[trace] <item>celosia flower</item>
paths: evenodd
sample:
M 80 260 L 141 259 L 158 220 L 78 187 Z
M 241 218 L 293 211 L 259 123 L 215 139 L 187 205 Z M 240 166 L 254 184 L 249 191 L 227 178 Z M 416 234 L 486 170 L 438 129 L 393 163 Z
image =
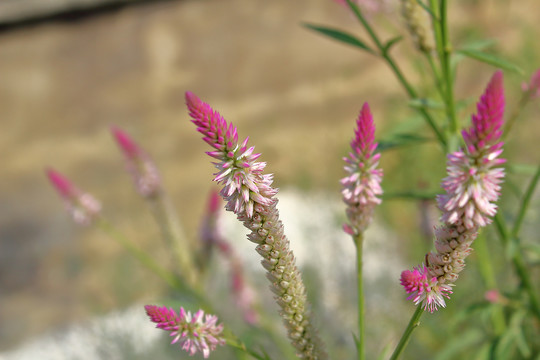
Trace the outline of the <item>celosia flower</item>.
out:
M 414 43 L 419 50 L 426 52 L 432 52 L 435 48 L 435 44 L 433 36 L 432 26 L 430 16 L 425 9 L 421 7 L 417 0 L 402 0 L 402 12 L 408 28 L 413 38 Z
M 92 195 L 83 192 L 76 187 L 66 178 L 59 173 L 52 169 L 47 169 L 46 172 L 51 183 L 65 202 L 67 210 L 72 216 L 75 222 L 81 225 L 89 225 L 98 215 L 101 209 L 101 204 Z
M 499 196 L 500 186 L 504 176 L 504 170 L 498 166 L 506 161 L 498 157 L 502 152 L 501 131 L 505 101 L 504 97 L 502 73 L 498 71 L 493 76 L 477 106 L 477 114 L 472 116 L 472 127 L 462 132 L 466 147 L 449 155 L 447 166 L 448 176 L 442 181 L 442 187 L 446 190 L 446 194 L 437 197 L 439 208 L 442 212 L 441 220 L 443 224 L 435 229 L 435 251 L 426 255 L 424 264 L 420 270 L 416 269 L 412 272 L 407 270 L 402 273 L 402 284 L 417 304 L 421 301 L 424 308 L 432 312 L 440 306 L 444 306 L 444 297 L 448 297 L 452 286 L 465 266 L 465 259 L 472 251 L 471 244 L 477 236 L 478 230 L 490 223 L 497 210 L 495 203 Z
M 302 358 L 309 359 L 325 359 L 326 355 L 312 323 L 304 285 L 295 263 L 295 259 L 283 230 L 283 226 L 276 208 L 277 201 L 274 197 L 278 190 L 272 187 L 273 175 L 263 173 L 266 164 L 256 161 L 261 154 L 254 153 L 254 148 L 247 146 L 248 138 L 239 144 L 236 127 L 226 122 L 221 115 L 189 91 L 186 95 L 186 102 L 193 121 L 203 138 L 214 150 L 206 153 L 217 160 L 214 164 L 218 171 L 214 180 L 224 186 L 220 193 L 227 203 L 226 209 L 235 213 L 239 219 L 252 232 L 248 236 L 249 240 L 257 244 L 256 251 L 263 257 L 262 264 L 268 272 L 267 277 L 271 283 L 271 288 L 281 309 L 281 314 L 288 332 L 288 336 Z
M 193 355 L 199 351 L 202 353 L 204 358 L 208 358 L 211 351 L 214 351 L 218 345 L 225 345 L 225 340 L 221 334 L 223 330 L 223 324 L 217 325 L 218 318 L 214 315 L 204 314 L 203 310 L 198 310 L 193 317 L 190 312 L 186 312 L 181 306 L 178 314 L 172 309 L 165 307 L 160 307 L 153 305 L 146 305 L 145 310 L 151 321 L 157 324 L 155 327 L 170 332 L 170 336 L 175 338 L 171 341 L 171 345 L 178 342 L 182 349 Z
M 363 232 L 370 223 L 375 206 L 381 203 L 381 199 L 377 197 L 383 193 L 380 185 L 383 175 L 382 170 L 376 168 L 380 157 L 379 153 L 373 154 L 378 144 L 374 142 L 374 136 L 375 128 L 371 112 L 367 103 L 365 103 L 356 122 L 357 128 L 355 131 L 355 136 L 351 142 L 352 151 L 349 156 L 343 158 L 346 163 L 345 169 L 349 176 L 342 179 L 341 183 L 343 187 L 342 194 L 344 202 L 348 205 L 346 212 L 351 225 L 345 225 L 344 228 L 347 233 L 354 235 Z
M 530 79 L 529 83 L 524 82 L 522 85 L 522 90 L 526 93 L 529 98 L 533 98 L 540 97 L 540 69 L 539 69 L 535 72 L 534 72 Z
M 147 154 L 124 132 L 117 128 L 113 127 L 111 130 L 117 142 L 125 157 L 128 171 L 132 176 L 136 189 L 143 197 L 150 197 L 157 196 L 160 192 L 162 190 L 160 177 L 156 166 Z
M 462 134 L 466 145 L 465 149 L 449 154 L 447 166 L 448 176 L 442 181 L 442 187 L 446 190 L 446 194 L 437 197 L 439 207 L 443 213 L 441 220 L 445 223 L 458 226 L 462 225 L 469 229 L 485 226 L 491 222 L 490 217 L 494 216 L 497 208 L 494 203 L 498 198 L 501 183 L 504 176 L 504 170 L 496 166 L 506 162 L 498 157 L 502 152 L 501 131 L 505 103 L 502 81 L 502 74 L 500 71 L 495 73 L 485 92 L 477 105 L 477 114 L 472 116 L 472 127 L 468 130 L 463 130 Z

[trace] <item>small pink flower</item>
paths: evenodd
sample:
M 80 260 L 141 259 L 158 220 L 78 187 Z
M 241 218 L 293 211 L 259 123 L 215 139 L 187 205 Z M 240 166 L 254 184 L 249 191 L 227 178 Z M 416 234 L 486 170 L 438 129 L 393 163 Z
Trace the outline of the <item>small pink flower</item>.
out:
M 530 97 L 528 98 L 533 98 L 540 97 L 540 69 L 539 69 L 535 72 L 534 72 L 529 81 L 529 83 L 524 82 L 522 85 L 522 90 Z
M 401 284 L 405 289 L 407 293 L 412 294 L 406 299 L 411 300 L 411 298 L 416 306 L 421 303 L 424 309 L 432 313 L 440 307 L 444 307 L 446 306 L 444 298 L 449 299 L 449 296 L 452 292 L 451 288 L 453 284 L 439 284 L 436 277 L 432 277 L 428 275 L 428 270 L 423 264 L 421 268 L 414 268 L 413 271 L 407 270 L 403 271 L 401 275 Z
M 375 127 L 369 105 L 365 103 L 356 122 L 357 128 L 355 131 L 355 136 L 351 142 L 352 152 L 344 160 L 347 164 L 344 170 L 349 174 L 340 181 L 342 185 L 342 196 L 344 201 L 347 205 L 347 215 L 351 225 L 345 225 L 344 230 L 351 235 L 363 232 L 370 222 L 375 206 L 381 203 L 381 199 L 378 196 L 383 192 L 380 185 L 383 173 L 381 169 L 377 169 L 380 154 L 374 152 L 378 144 L 374 142 Z
M 123 131 L 115 127 L 112 127 L 111 131 L 117 143 L 125 156 L 128 171 L 132 176 L 137 191 L 144 197 L 153 197 L 158 195 L 162 189 L 161 188 L 161 180 L 156 166 L 147 154 Z
M 223 330 L 223 324 L 217 325 L 218 318 L 214 315 L 205 315 L 202 310 L 197 311 L 194 316 L 187 312 L 181 307 L 178 314 L 172 309 L 165 307 L 160 307 L 153 305 L 146 305 L 145 310 L 151 321 L 157 324 L 155 327 L 170 332 L 170 336 L 174 338 L 170 344 L 178 342 L 182 349 L 192 355 L 199 351 L 202 353 L 204 358 L 208 358 L 211 351 L 214 351 L 218 345 L 225 345 L 225 340 L 221 334 Z
M 485 292 L 484 296 L 487 301 L 491 303 L 500 303 L 502 297 L 498 290 L 494 289 L 492 289 Z
M 75 222 L 81 225 L 89 226 L 97 216 L 101 210 L 101 204 L 91 195 L 83 192 L 73 185 L 69 180 L 59 173 L 50 168 L 45 171 L 51 183 L 65 203 L 68 211 L 72 216 Z

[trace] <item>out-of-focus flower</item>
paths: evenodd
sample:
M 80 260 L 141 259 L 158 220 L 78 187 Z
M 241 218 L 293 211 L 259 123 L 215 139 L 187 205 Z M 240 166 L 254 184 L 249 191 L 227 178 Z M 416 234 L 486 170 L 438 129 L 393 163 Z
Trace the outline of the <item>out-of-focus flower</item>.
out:
M 524 82 L 522 85 L 522 90 L 526 93 L 529 98 L 533 98 L 540 97 L 540 69 L 539 69 L 533 73 L 529 81 L 529 83 Z
M 375 206 L 381 203 L 381 199 L 379 197 L 383 192 L 380 185 L 383 173 L 381 169 L 377 169 L 380 154 L 374 152 L 378 144 L 374 142 L 374 136 L 375 128 L 371 112 L 367 103 L 365 103 L 356 122 L 357 128 L 355 131 L 355 136 L 351 142 L 352 151 L 349 156 L 343 158 L 346 163 L 345 169 L 348 175 L 340 181 L 343 187 L 342 192 L 343 199 L 347 206 L 346 210 L 350 225 L 345 225 L 344 228 L 346 232 L 352 235 L 358 234 L 364 231 L 371 221 Z
M 157 328 L 170 332 L 170 336 L 174 337 L 171 344 L 178 342 L 182 349 L 193 355 L 198 352 L 202 353 L 204 358 L 208 358 L 211 351 L 214 351 L 218 345 L 225 345 L 225 340 L 221 334 L 223 330 L 223 324 L 217 324 L 218 318 L 214 315 L 204 314 L 203 310 L 199 310 L 192 316 L 190 312 L 187 312 L 181 307 L 178 315 L 172 308 L 160 307 L 153 305 L 146 305 L 145 310 L 151 321 L 157 324 Z
M 289 337 L 299 356 L 306 359 L 326 359 L 327 355 L 312 323 L 304 285 L 300 273 L 295 264 L 295 259 L 283 230 L 283 226 L 276 207 L 277 201 L 274 197 L 278 190 L 272 187 L 273 175 L 263 173 L 266 164 L 256 161 L 261 154 L 254 153 L 254 147 L 247 147 L 248 138 L 239 144 L 237 129 L 232 124 L 228 124 L 220 114 L 189 91 L 186 95 L 186 102 L 192 121 L 203 136 L 203 140 L 209 144 L 214 150 L 206 153 L 217 161 L 213 163 L 218 170 L 214 180 L 224 186 L 220 193 L 227 203 L 226 209 L 235 213 L 244 226 L 251 230 L 248 239 L 257 244 L 256 251 L 263 257 L 262 264 L 265 269 L 277 302 L 281 309 L 281 315 L 288 332 Z
M 503 144 L 500 140 L 505 105 L 502 72 L 496 71 L 477 105 L 477 114 L 472 116 L 472 126 L 462 132 L 466 148 L 449 154 L 447 166 L 448 176 L 442 181 L 442 187 L 446 190 L 446 194 L 437 197 L 439 208 L 442 212 L 441 220 L 443 224 L 435 229 L 435 252 L 427 253 L 423 266 L 412 271 L 407 270 L 402 273 L 402 284 L 417 304 L 421 302 L 423 307 L 432 312 L 440 306 L 444 306 L 444 297 L 449 297 L 451 287 L 465 266 L 465 259 L 472 251 L 471 244 L 477 236 L 479 228 L 490 223 L 497 210 L 495 203 L 499 196 L 500 186 L 504 176 L 504 170 L 498 167 L 506 160 L 499 158 Z
M 417 0 L 401 0 L 402 8 L 402 13 L 410 33 L 417 48 L 421 51 L 429 53 L 435 49 L 435 44 L 430 16 L 425 9 L 421 7 Z
M 125 157 L 128 171 L 132 177 L 137 191 L 144 197 L 153 197 L 158 195 L 162 190 L 160 177 L 156 166 L 144 150 L 123 131 L 115 127 L 112 127 L 111 131 L 118 145 L 122 151 Z
M 79 224 L 85 226 L 90 225 L 97 216 L 101 210 L 101 203 L 91 195 L 80 190 L 76 187 L 65 177 L 51 168 L 45 170 L 51 183 L 63 200 L 69 213 L 72 215 L 74 221 Z

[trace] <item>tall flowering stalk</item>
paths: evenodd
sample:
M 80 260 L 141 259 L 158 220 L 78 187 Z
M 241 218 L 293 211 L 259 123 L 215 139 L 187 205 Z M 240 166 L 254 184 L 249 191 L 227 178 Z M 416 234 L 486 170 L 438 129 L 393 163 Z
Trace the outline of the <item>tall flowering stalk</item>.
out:
M 101 210 L 101 203 L 91 195 L 82 191 L 75 186 L 65 177 L 56 171 L 50 168 L 45 171 L 51 183 L 65 203 L 67 209 L 77 224 L 86 226 L 91 224 L 98 216 Z
M 178 342 L 182 349 L 192 355 L 198 352 L 202 353 L 204 358 L 208 358 L 211 351 L 214 351 L 218 345 L 225 345 L 225 340 L 221 333 L 223 330 L 223 324 L 217 324 L 218 318 L 214 315 L 204 314 L 203 310 L 198 310 L 193 316 L 188 310 L 187 312 L 181 307 L 178 314 L 172 309 L 165 307 L 160 307 L 153 305 L 146 305 L 145 310 L 151 321 L 157 324 L 156 327 L 170 332 L 170 336 L 174 338 L 170 344 L 174 344 Z
M 358 319 L 358 328 L 359 332 L 357 340 L 358 356 L 360 360 L 365 358 L 363 279 L 362 269 L 363 243 L 363 233 L 371 221 L 374 209 L 382 201 L 378 196 L 382 195 L 381 182 L 383 173 L 381 169 L 377 169 L 380 154 L 374 152 L 378 144 L 374 142 L 375 127 L 369 106 L 366 102 L 362 108 L 356 122 L 357 127 L 355 131 L 355 135 L 350 145 L 352 150 L 344 160 L 347 164 L 344 168 L 347 173 L 346 177 L 341 180 L 343 201 L 347 204 L 346 213 L 350 224 L 344 224 L 344 231 L 351 235 L 356 246 L 357 262 Z
M 191 92 L 186 92 L 186 103 L 193 122 L 205 140 L 214 150 L 206 153 L 217 161 L 213 163 L 218 170 L 214 180 L 224 186 L 220 193 L 227 203 L 226 209 L 235 213 L 237 217 L 251 232 L 248 236 L 249 240 L 257 244 L 256 251 L 263 257 L 262 264 L 265 269 L 277 302 L 281 309 L 280 313 L 283 319 L 290 339 L 299 357 L 306 359 L 327 359 L 323 345 L 316 332 L 306 297 L 306 290 L 292 252 L 276 207 L 278 201 L 274 198 L 278 190 L 272 187 L 273 175 L 263 173 L 266 163 L 256 161 L 261 155 L 254 152 L 254 147 L 247 147 L 248 138 L 239 144 L 237 129 L 232 124 L 228 124 L 223 117 Z
M 356 235 L 362 233 L 367 227 L 371 221 L 374 209 L 382 201 L 379 197 L 383 192 L 380 185 L 383 173 L 381 169 L 377 169 L 380 154 L 374 152 L 378 144 L 374 140 L 375 127 L 369 106 L 366 102 L 363 106 L 356 122 L 357 128 L 355 131 L 355 136 L 351 142 L 351 146 L 352 152 L 344 160 L 347 164 L 344 170 L 349 174 L 341 180 L 343 201 L 348 205 L 346 211 L 350 224 L 344 225 L 344 230 L 351 235 Z
M 416 305 L 422 304 L 423 309 L 432 312 L 445 305 L 445 298 L 449 298 L 458 275 L 465 268 L 465 259 L 472 251 L 471 244 L 477 236 L 478 230 L 490 223 L 497 210 L 495 203 L 498 199 L 500 188 L 504 175 L 504 170 L 498 167 L 506 161 L 499 157 L 502 152 L 501 131 L 505 104 L 502 72 L 496 71 L 477 105 L 477 114 L 472 116 L 472 127 L 461 132 L 466 147 L 448 155 L 447 170 L 449 175 L 441 182 L 446 193 L 437 197 L 438 206 L 442 213 L 441 219 L 442 225 L 435 230 L 435 252 L 428 253 L 423 264 L 415 269 L 403 271 L 401 277 L 401 283 Z
M 163 188 L 160 175 L 157 167 L 148 154 L 126 133 L 119 128 L 113 127 L 111 131 L 117 143 L 125 158 L 128 172 L 130 173 L 133 179 L 136 191 L 144 198 L 148 201 L 155 219 L 161 229 L 165 241 L 172 251 L 173 259 L 178 268 L 182 278 L 192 286 L 196 286 L 198 275 L 194 266 L 192 245 L 184 235 L 181 225 L 178 220 L 174 209 L 167 197 Z

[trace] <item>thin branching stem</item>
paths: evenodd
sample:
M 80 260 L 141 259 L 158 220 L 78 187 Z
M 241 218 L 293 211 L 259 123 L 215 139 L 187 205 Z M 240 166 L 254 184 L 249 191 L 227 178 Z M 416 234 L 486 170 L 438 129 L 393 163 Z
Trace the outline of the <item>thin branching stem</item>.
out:
M 397 360 L 403 351 L 407 344 L 413 332 L 420 324 L 420 318 L 424 312 L 423 306 L 417 306 L 415 311 L 412 316 L 409 322 L 407 327 L 404 332 L 390 359 L 391 360 Z

